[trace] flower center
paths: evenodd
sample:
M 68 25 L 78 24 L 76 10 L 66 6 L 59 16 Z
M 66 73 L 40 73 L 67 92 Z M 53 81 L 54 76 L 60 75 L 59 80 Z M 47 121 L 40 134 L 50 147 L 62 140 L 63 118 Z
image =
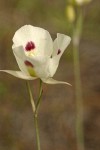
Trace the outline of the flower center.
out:
M 26 51 L 30 51 L 34 49 L 35 49 L 35 44 L 31 41 L 27 43 L 25 49 Z

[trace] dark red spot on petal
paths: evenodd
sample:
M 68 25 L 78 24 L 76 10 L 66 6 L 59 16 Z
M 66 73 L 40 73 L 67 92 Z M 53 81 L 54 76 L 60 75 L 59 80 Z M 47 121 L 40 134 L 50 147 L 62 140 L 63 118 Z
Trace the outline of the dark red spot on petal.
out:
M 26 51 L 30 51 L 35 48 L 35 44 L 31 41 L 27 43 L 25 49 Z
M 32 67 L 33 68 L 34 67 L 32 63 L 26 60 L 25 62 L 24 60 L 25 65 L 28 67 Z
M 57 54 L 58 56 L 61 52 L 61 50 L 59 48 Z

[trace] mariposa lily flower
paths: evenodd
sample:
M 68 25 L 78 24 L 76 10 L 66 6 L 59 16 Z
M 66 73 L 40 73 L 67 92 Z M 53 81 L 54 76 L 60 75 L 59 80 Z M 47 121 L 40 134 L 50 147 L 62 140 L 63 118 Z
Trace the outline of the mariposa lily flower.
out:
M 59 83 L 63 84 L 67 84 L 71 85 L 69 83 L 55 80 L 52 78 L 54 75 L 58 67 L 60 59 L 64 51 L 69 44 L 71 40 L 71 38 L 70 37 L 63 34 L 58 33 L 56 38 L 53 43 L 53 41 L 48 31 L 45 30 L 41 28 L 32 26 L 30 25 L 25 25 L 15 32 L 15 34 L 13 38 L 13 47 L 12 45 L 13 52 L 17 62 L 20 69 L 20 71 L 4 70 L 0 70 L 0 71 L 5 72 L 19 78 L 27 80 L 34 80 L 38 78 L 39 78 L 44 82 L 50 84 L 55 84 Z

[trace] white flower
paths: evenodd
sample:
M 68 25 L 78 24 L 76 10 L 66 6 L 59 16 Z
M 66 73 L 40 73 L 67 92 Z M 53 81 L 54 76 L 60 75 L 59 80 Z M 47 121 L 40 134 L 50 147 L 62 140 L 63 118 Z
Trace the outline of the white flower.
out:
M 56 71 L 58 67 L 59 63 L 59 61 L 64 51 L 69 44 L 71 40 L 71 38 L 63 34 L 58 33 L 57 36 L 57 38 L 53 42 L 49 32 L 41 28 L 32 26 L 30 25 L 26 25 L 22 27 L 17 31 L 16 32 L 13 38 L 13 44 L 12 49 L 19 67 L 21 71 L 2 70 L 0 70 L 1 71 L 8 73 L 16 77 L 27 80 L 33 80 L 39 78 L 44 82 L 47 83 L 52 84 L 63 83 L 71 85 L 69 83 L 55 80 L 52 78 Z

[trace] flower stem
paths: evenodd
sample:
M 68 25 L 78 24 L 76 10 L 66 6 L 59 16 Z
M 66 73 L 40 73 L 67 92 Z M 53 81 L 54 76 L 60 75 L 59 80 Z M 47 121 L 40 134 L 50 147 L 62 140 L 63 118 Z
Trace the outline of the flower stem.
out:
M 26 82 L 26 83 L 29 94 L 31 103 L 32 105 L 32 109 L 34 113 L 36 109 L 35 106 L 35 102 L 34 102 L 31 90 L 29 83 L 29 81 Z
M 76 102 L 76 112 L 77 110 L 76 115 L 76 130 L 77 146 L 78 150 L 84 150 L 84 137 L 83 122 L 83 100 L 82 95 L 81 82 L 80 75 L 80 71 L 79 67 L 80 67 L 78 56 L 79 58 L 78 53 L 78 47 L 74 47 L 73 49 L 74 53 L 74 65 L 75 81 L 75 86 Z
M 36 109 L 35 113 L 38 113 L 39 107 L 40 107 L 41 99 L 43 93 L 42 84 L 42 80 L 40 78 L 40 86 L 39 91 L 39 95 L 38 99 L 36 103 Z
M 37 146 L 37 150 L 40 150 L 40 141 L 39 132 L 38 121 L 38 117 L 37 113 L 35 113 L 34 118 L 35 125 L 36 135 Z
M 77 110 L 76 115 L 76 133 L 77 145 L 77 149 L 79 150 L 83 150 L 85 149 L 84 144 L 84 136 L 83 121 L 83 104 L 82 89 L 81 83 L 80 68 L 79 53 L 79 47 L 81 34 L 82 26 L 82 13 L 80 8 L 78 11 L 78 15 L 79 14 L 77 19 L 75 28 L 73 30 L 73 54 L 74 68 L 75 82 L 75 86 L 76 102 L 76 112 Z
M 35 128 L 36 132 L 36 136 L 37 146 L 37 150 L 40 150 L 40 140 L 39 133 L 38 120 L 38 111 L 40 104 L 43 91 L 42 88 L 42 82 L 40 79 L 40 83 L 39 94 L 38 101 L 37 99 L 36 105 L 35 105 L 32 94 L 28 80 L 27 82 L 27 86 L 30 97 L 30 100 L 31 102 L 34 115 Z
M 43 91 L 42 88 L 42 80 L 40 78 L 40 86 L 39 91 L 39 95 L 38 99 L 36 103 L 36 108 L 34 116 L 35 126 L 36 132 L 37 146 L 37 150 L 40 150 L 40 140 L 39 133 L 38 120 L 38 112 L 40 104 Z

